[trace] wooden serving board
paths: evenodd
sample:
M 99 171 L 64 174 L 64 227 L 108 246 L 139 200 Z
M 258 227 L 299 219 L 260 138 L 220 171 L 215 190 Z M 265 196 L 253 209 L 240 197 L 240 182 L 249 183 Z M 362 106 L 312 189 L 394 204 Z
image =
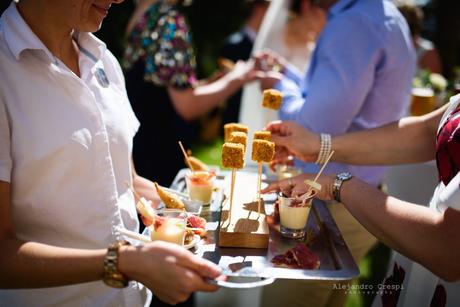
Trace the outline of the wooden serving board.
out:
M 267 248 L 269 241 L 269 228 L 266 221 L 266 217 L 263 200 L 261 199 L 260 210 L 259 214 L 258 209 L 259 205 L 256 199 L 257 185 L 257 173 L 240 173 L 237 172 L 234 190 L 233 201 L 233 206 L 231 216 L 231 221 L 229 220 L 230 200 L 231 176 L 226 176 L 226 180 L 224 186 L 225 197 L 222 205 L 219 232 L 219 247 Z

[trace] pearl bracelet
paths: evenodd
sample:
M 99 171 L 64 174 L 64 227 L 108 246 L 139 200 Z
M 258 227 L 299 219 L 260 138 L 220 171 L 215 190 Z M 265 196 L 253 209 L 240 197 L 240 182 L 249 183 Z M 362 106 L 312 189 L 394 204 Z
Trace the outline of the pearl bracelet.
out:
M 332 150 L 331 137 L 331 135 L 322 133 L 321 135 L 320 133 L 320 151 L 319 151 L 317 159 L 315 163 L 318 164 L 322 164 L 326 161 Z

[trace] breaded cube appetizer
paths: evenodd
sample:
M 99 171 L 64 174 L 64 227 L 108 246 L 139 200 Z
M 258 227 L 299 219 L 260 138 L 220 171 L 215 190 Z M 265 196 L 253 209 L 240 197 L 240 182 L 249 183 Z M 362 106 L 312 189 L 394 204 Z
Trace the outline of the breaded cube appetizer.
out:
M 266 130 L 261 130 L 263 131 L 258 131 L 254 132 L 253 140 L 258 139 L 264 140 L 271 141 L 271 132 Z
M 203 162 L 197 158 L 192 156 L 189 156 L 188 158 L 188 162 L 190 163 L 189 167 L 193 168 L 194 171 L 209 171 L 209 167 Z M 186 163 L 187 165 L 187 161 L 185 161 Z
M 273 159 L 275 151 L 275 146 L 274 142 L 269 141 L 265 140 L 255 139 L 254 141 L 253 139 L 252 154 L 252 160 L 261 163 L 259 162 L 264 162 L 269 163 Z
M 277 90 L 273 89 L 268 89 L 263 91 L 263 101 L 262 103 L 263 107 L 269 108 L 274 110 L 278 110 L 280 107 L 282 102 L 283 96 L 281 92 Z
M 232 132 L 236 131 L 243 132 L 247 134 L 249 130 L 247 126 L 241 124 L 235 123 L 229 123 L 224 125 L 224 141 L 227 142 L 230 140 L 230 136 Z
M 222 165 L 224 168 L 239 169 L 243 168 L 244 166 L 244 147 L 242 144 L 232 143 L 224 143 L 222 147 Z
M 165 204 L 166 208 L 173 209 L 181 209 L 185 210 L 185 206 L 181 199 L 176 195 L 165 190 L 160 186 L 159 186 L 157 182 L 154 182 L 155 187 L 160 198 L 163 202 Z
M 246 150 L 247 142 L 247 134 L 243 132 L 237 131 L 231 132 L 229 142 L 232 143 L 236 143 L 241 144 L 243 145 L 245 150 Z

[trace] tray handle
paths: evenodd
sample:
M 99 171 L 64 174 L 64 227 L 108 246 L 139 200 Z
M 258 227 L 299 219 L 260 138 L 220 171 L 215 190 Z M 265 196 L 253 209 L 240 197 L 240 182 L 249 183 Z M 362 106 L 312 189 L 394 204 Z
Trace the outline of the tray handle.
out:
M 207 280 L 208 283 L 219 286 L 220 287 L 232 289 L 250 289 L 254 288 L 263 287 L 272 284 L 276 279 L 277 278 L 270 277 L 266 278 L 264 277 L 260 277 L 260 280 L 248 282 L 238 282 L 226 281 L 210 279 Z

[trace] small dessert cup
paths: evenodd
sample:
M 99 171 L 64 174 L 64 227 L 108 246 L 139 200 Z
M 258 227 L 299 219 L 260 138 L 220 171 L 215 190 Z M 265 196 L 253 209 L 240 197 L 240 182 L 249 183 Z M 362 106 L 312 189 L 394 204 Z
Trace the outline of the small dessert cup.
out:
M 191 171 L 186 174 L 186 183 L 188 192 L 190 199 L 195 201 L 199 201 L 205 205 L 210 204 L 212 200 L 212 196 L 214 187 L 214 183 L 216 176 L 214 171 Z
M 153 224 L 149 227 L 150 229 L 151 241 L 159 240 L 177 244 L 182 246 L 184 244 L 186 229 L 187 220 L 187 216 L 185 212 L 180 210 L 164 210 L 155 217 Z
M 311 205 L 313 198 L 317 193 L 313 190 L 308 197 L 304 202 L 298 198 L 287 197 L 279 193 L 279 198 L 280 229 L 281 235 L 290 238 L 300 239 L 304 237 L 306 233 L 306 228 L 308 217 L 310 211 Z

